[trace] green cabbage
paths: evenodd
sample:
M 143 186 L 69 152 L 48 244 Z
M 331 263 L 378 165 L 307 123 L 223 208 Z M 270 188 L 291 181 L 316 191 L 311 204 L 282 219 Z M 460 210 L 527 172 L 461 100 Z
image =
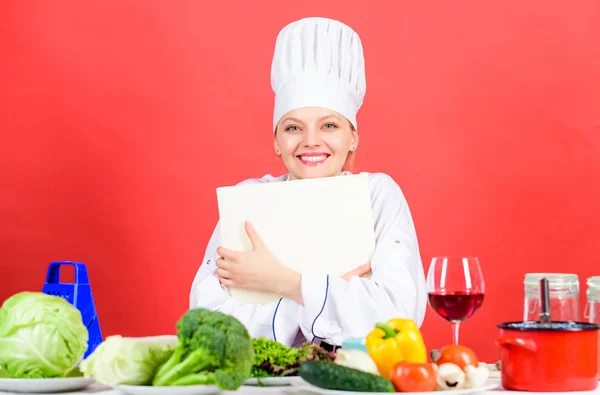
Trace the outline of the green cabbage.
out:
M 88 346 L 88 332 L 82 321 L 81 315 L 78 309 L 62 298 L 35 292 L 20 292 L 5 300 L 0 309 L 0 365 L 5 375 L 12 378 L 44 378 L 65 377 L 73 370 L 83 357 Z
M 159 367 L 169 359 L 179 342 L 177 336 L 163 336 L 131 338 L 114 335 L 106 338 L 80 365 L 80 369 L 84 376 L 92 378 L 100 384 L 111 385 L 123 384 L 128 385 L 150 385 L 155 374 Z

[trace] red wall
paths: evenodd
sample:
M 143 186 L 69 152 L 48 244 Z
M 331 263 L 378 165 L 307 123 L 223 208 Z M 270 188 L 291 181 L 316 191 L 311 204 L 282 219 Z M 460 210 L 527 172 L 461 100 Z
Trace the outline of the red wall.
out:
M 462 340 L 490 362 L 498 358 L 494 341 L 497 322 L 522 318 L 523 274 L 539 270 L 577 272 L 581 280 L 598 273 L 600 234 L 600 9 L 596 0 L 558 1 L 447 2 L 443 1 L 310 1 L 304 3 L 275 1 L 241 2 L 162 1 L 46 2 L 4 0 L 0 5 L 0 282 L 0 300 L 24 289 L 41 290 L 47 265 L 51 260 L 79 260 L 88 265 L 104 334 L 144 335 L 174 331 L 175 321 L 187 308 L 189 288 L 217 218 L 215 187 L 283 170 L 272 151 L 270 65 L 275 36 L 286 23 L 302 17 L 318 15 L 340 19 L 358 30 L 366 49 L 368 90 L 360 116 L 361 136 L 357 170 L 388 172 L 401 184 L 413 211 L 426 270 L 432 255 L 453 253 L 479 255 L 488 284 L 483 308 L 462 327 Z M 451 341 L 451 327 L 429 310 L 423 330 L 430 348 Z

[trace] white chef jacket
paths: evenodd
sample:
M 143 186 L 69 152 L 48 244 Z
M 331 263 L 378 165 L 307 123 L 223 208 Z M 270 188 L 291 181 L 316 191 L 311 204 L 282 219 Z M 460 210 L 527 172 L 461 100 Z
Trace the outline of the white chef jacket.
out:
M 368 173 L 376 240 L 376 248 L 371 261 L 372 275 L 370 279 L 354 277 L 348 281 L 328 275 L 302 275 L 301 288 L 304 306 L 286 298 L 265 304 L 244 304 L 232 298 L 225 287 L 221 285 L 216 274 L 217 248 L 222 244 L 219 224 L 218 222 L 206 249 L 204 260 L 193 281 L 190 296 L 190 308 L 201 307 L 222 312 L 234 316 L 244 324 L 252 337 L 263 337 L 276 340 L 288 346 L 297 346 L 307 340 L 317 343 L 321 341 L 340 346 L 347 338 L 363 338 L 379 322 L 384 322 L 392 318 L 412 318 L 420 327 L 424 319 L 427 301 L 425 278 L 415 229 L 409 207 L 400 187 L 389 175 L 382 173 Z M 248 179 L 237 185 L 287 181 L 290 175 L 275 177 L 267 175 L 259 179 Z

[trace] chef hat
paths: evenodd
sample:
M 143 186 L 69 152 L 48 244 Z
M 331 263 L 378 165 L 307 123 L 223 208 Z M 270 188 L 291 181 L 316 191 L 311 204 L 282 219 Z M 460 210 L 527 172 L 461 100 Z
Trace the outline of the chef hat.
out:
M 290 24 L 283 28 L 277 37 L 271 71 L 271 85 L 275 95 L 275 103 L 273 123 L 273 131 L 283 115 L 292 110 L 304 107 L 323 107 L 337 112 L 344 116 L 357 128 L 356 115 L 363 102 L 366 90 L 365 67 L 362 45 L 359 36 L 349 27 L 339 21 L 323 18 L 305 18 Z

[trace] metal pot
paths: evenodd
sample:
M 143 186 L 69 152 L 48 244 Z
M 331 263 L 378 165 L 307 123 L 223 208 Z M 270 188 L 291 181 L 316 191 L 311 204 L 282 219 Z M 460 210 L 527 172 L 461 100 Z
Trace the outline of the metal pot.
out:
M 498 325 L 499 335 L 496 341 L 501 349 L 501 379 L 503 387 L 508 390 L 542 392 L 592 391 L 598 387 L 599 365 L 598 346 L 600 325 L 582 322 L 571 322 L 551 321 L 549 303 L 548 280 L 544 278 L 540 281 L 541 297 L 541 308 L 540 321 L 508 322 Z

